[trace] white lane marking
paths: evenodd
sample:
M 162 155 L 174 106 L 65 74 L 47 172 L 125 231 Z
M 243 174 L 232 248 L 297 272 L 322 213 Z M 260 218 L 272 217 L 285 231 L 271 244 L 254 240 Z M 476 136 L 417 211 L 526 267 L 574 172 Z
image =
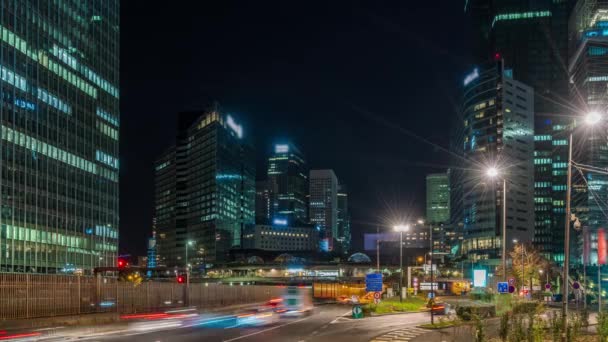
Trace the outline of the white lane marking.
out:
M 277 329 L 285 326 L 300 322 L 308 319 L 311 317 L 307 317 L 298 320 L 281 325 L 270 328 L 256 332 L 249 334 L 230 339 L 226 340 L 223 340 L 223 342 L 229 342 L 238 340 L 252 336 L 262 333 Z
M 314 331 L 313 330 L 312 335 L 316 335 L 318 332 L 319 331 Z
M 352 312 L 350 311 L 348 311 L 340 315 L 335 319 L 328 324 L 336 324 L 339 320 L 343 318 L 343 316 L 347 315 Z

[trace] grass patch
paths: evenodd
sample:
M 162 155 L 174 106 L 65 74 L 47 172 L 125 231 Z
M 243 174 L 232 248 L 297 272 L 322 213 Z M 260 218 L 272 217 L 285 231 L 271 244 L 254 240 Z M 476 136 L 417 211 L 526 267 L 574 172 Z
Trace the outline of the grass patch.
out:
M 403 312 L 417 312 L 425 308 L 427 302 L 423 299 L 418 297 L 413 297 L 405 299 L 401 303 L 398 297 L 396 298 L 390 298 L 382 301 L 378 304 L 371 303 L 366 305 L 370 312 L 378 314 L 396 313 Z

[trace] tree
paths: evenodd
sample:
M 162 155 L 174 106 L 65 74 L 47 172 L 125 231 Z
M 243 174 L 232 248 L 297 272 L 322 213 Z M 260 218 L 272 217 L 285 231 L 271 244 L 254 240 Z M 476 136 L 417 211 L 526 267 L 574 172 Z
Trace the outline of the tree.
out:
M 547 272 L 548 263 L 534 247 L 521 243 L 515 245 L 512 251 L 509 253 L 512 260 L 511 274 L 513 274 L 516 279 L 518 284 L 523 284 L 523 279 L 531 289 L 534 284 L 541 285 L 543 280 L 539 271 Z

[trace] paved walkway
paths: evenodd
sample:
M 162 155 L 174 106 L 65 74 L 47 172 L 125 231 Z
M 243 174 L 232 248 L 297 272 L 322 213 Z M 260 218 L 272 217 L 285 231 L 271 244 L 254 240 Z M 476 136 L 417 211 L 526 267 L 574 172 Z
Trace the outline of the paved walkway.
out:
M 414 327 L 409 327 L 390 332 L 374 338 L 369 342 L 374 342 L 397 341 L 410 341 L 416 337 L 424 334 L 430 331 L 425 329 Z

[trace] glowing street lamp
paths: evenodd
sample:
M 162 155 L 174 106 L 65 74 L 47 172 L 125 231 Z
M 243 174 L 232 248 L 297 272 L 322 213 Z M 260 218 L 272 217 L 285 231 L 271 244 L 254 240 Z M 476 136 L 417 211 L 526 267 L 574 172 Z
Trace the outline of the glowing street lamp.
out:
M 502 229 L 502 260 L 503 276 L 505 281 L 507 280 L 506 263 L 506 202 L 506 178 L 502 177 L 502 217 L 501 221 Z M 486 174 L 489 178 L 494 179 L 500 176 L 499 170 L 495 167 L 491 167 L 486 170 Z
M 402 265 L 403 259 L 402 255 L 403 249 L 403 232 L 409 230 L 409 225 L 408 225 L 401 224 L 393 226 L 394 230 L 400 233 L 400 271 L 399 286 L 399 290 L 400 302 L 402 302 L 403 296 L 403 288 L 402 284 L 403 274 L 403 263 Z

